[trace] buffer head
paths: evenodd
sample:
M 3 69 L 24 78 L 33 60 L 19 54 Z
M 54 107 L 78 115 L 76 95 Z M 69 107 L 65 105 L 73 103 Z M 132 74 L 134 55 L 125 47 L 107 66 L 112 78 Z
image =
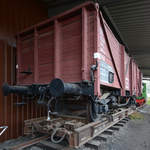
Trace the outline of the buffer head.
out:
M 64 93 L 64 83 L 61 79 L 55 78 L 57 79 L 53 79 L 50 84 L 50 92 L 52 96 L 57 97 L 62 96 Z
M 3 94 L 4 96 L 8 96 L 8 95 L 10 92 L 10 88 L 8 84 L 9 83 L 4 83 L 2 87 Z

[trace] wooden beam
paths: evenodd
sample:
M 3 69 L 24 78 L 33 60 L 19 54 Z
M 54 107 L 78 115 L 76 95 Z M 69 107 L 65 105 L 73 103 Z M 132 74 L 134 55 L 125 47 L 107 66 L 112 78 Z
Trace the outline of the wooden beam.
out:
M 37 83 L 39 78 L 39 71 L 38 66 L 39 68 L 38 61 L 39 63 L 38 58 L 38 34 L 35 26 L 34 33 L 34 82 Z
M 87 63 L 87 58 L 88 60 L 87 51 L 87 40 L 88 34 L 87 36 L 88 32 L 88 26 L 87 28 L 88 23 L 87 25 L 88 20 L 87 15 L 87 11 L 85 7 L 83 8 L 82 9 L 82 80 L 88 80 L 87 77 L 87 70 L 88 70 L 87 66 L 88 68 Z
M 61 39 L 60 32 L 60 24 L 58 20 L 56 19 L 54 22 L 54 78 L 59 78 L 61 74 L 61 65 L 60 61 L 61 57 L 61 46 L 60 39 L 61 41 L 60 37 Z

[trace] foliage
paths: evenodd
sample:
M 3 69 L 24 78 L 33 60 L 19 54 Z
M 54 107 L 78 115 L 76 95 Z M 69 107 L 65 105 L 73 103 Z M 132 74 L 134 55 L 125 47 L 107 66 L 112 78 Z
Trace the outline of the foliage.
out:
M 147 102 L 148 105 L 150 105 L 150 99 L 148 99 Z
M 144 119 L 144 117 L 141 113 L 137 112 L 135 112 L 128 117 L 132 120 L 139 120 Z

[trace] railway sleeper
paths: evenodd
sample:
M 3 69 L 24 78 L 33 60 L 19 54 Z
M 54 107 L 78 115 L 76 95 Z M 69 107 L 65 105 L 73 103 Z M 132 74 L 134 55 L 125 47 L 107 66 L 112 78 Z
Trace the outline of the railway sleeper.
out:
M 85 148 L 86 147 L 92 148 L 96 150 L 100 150 L 101 141 L 94 139 L 90 141 L 85 144 Z
M 95 139 L 100 141 L 107 142 L 108 136 L 106 135 L 97 135 L 99 136 L 95 137 Z
M 119 131 L 120 128 L 112 126 L 113 127 L 108 128 L 112 130 Z
M 123 120 L 122 120 L 118 123 L 121 123 L 126 124 L 127 122 Z
M 58 150 L 62 150 L 66 148 L 66 147 L 60 144 L 56 144 L 51 142 L 52 141 L 43 140 L 39 142 L 39 143 L 47 146 L 53 149 Z
M 128 122 L 130 119 L 126 118 L 125 118 L 121 120 Z
M 113 135 L 113 130 L 112 130 L 109 129 L 105 131 L 101 134 L 112 135 Z
M 121 123 L 118 123 L 113 126 L 123 127 L 125 125 Z

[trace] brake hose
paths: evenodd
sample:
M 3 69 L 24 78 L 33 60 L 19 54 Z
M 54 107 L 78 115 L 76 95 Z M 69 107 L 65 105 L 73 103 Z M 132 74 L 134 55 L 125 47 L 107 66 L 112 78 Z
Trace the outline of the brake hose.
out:
M 65 131 L 64 132 L 64 134 L 59 140 L 55 140 L 54 137 L 56 135 L 57 131 L 62 130 L 66 130 L 65 128 L 55 128 L 57 129 L 53 129 L 53 133 L 51 135 L 51 141 L 56 144 L 57 144 L 63 141 L 65 137 L 67 132 Z

